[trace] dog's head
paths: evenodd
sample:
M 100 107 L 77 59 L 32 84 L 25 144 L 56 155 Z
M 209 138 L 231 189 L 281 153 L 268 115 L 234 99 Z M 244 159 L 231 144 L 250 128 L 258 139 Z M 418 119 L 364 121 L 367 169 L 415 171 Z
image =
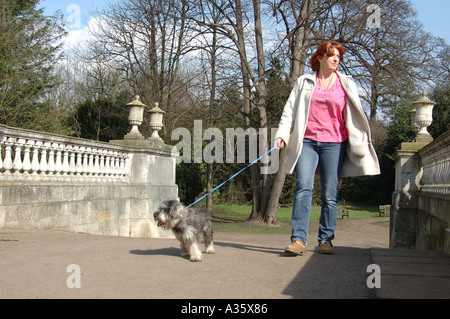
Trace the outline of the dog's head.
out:
M 185 208 L 183 204 L 175 200 L 167 200 L 162 203 L 154 214 L 154 218 L 158 223 L 158 227 L 172 228 L 174 222 L 177 218 L 181 217 L 183 212 Z

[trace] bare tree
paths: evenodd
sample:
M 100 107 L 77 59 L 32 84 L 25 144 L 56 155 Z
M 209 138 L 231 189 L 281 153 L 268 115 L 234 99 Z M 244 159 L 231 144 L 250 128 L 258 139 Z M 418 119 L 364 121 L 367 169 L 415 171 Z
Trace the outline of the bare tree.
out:
M 229 46 L 228 49 L 235 52 L 239 56 L 242 88 L 243 110 L 245 121 L 247 127 L 254 127 L 254 121 L 251 107 L 252 95 L 251 97 L 252 81 L 255 83 L 250 62 L 248 58 L 247 50 L 245 24 L 247 23 L 247 17 L 240 0 L 230 1 L 226 0 L 222 1 L 210 0 L 205 1 L 200 1 L 200 4 L 203 9 L 205 3 L 213 7 L 216 12 L 221 16 L 215 20 L 208 19 L 204 16 L 199 18 L 193 17 L 198 25 L 206 27 L 210 30 L 214 30 L 219 36 L 228 38 L 232 42 L 233 46 Z M 252 217 L 259 211 L 260 200 L 259 181 L 259 174 L 257 166 L 252 166 L 250 170 L 252 178 L 252 203 L 253 201 Z
M 186 54 L 192 50 L 190 43 L 194 35 L 189 34 L 186 16 L 190 8 L 185 0 L 160 0 L 156 1 L 142 0 L 112 2 L 101 14 L 104 20 L 97 24 L 98 30 L 91 30 L 97 42 L 101 44 L 111 59 L 115 60 L 131 85 L 148 103 L 159 102 L 162 108 L 166 108 L 175 104 L 175 92 L 179 87 L 178 78 L 181 61 Z
M 407 0 L 347 0 L 340 1 L 331 10 L 323 12 L 320 18 L 322 23 L 320 28 L 315 29 L 315 36 L 336 39 L 343 43 L 347 49 L 346 60 L 343 66 L 346 72 L 351 74 L 365 92 L 361 97 L 369 106 L 369 118 L 374 121 L 381 116 L 382 107 L 388 111 L 393 102 L 399 97 L 406 98 L 418 92 L 420 84 L 432 80 L 434 71 L 429 68 L 435 57 L 431 53 L 436 50 L 432 36 L 424 32 L 416 14 Z

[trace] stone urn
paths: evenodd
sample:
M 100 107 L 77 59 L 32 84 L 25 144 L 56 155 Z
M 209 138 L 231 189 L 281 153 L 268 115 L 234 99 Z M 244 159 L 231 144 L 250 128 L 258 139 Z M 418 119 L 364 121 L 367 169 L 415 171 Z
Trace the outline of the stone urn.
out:
M 409 110 L 411 124 L 410 127 L 413 132 L 417 135 L 418 131 L 419 133 L 420 128 L 415 121 L 416 111 L 416 109 L 415 108 L 410 111 Z
M 141 102 L 139 96 L 136 96 L 134 101 L 127 104 L 129 108 L 129 115 L 128 119 L 129 123 L 132 127 L 129 133 L 125 135 L 124 140 L 145 140 L 144 136 L 140 133 L 138 127 L 142 124 L 143 120 L 143 115 L 146 105 Z
M 163 116 L 165 112 L 159 108 L 159 103 L 155 103 L 155 107 L 147 112 L 150 114 L 150 121 L 149 125 L 150 127 L 153 131 L 151 137 L 148 139 L 152 140 L 163 141 L 160 137 L 158 132 L 162 129 L 163 125 Z
M 433 113 L 433 108 L 436 103 L 428 99 L 427 92 L 423 92 L 423 97 L 412 103 L 415 107 L 415 114 L 413 123 L 410 125 L 418 127 L 414 130 L 418 130 L 416 137 L 416 142 L 430 142 L 433 140 L 427 129 L 432 123 L 433 119 L 432 115 Z

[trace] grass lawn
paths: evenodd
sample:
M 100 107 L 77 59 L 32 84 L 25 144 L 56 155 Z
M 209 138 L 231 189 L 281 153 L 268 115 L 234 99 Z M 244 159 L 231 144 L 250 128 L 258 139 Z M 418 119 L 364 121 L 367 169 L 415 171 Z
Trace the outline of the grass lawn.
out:
M 290 233 L 291 231 L 290 221 L 292 212 L 292 208 L 279 208 L 276 214 L 280 224 L 276 226 L 268 226 L 267 224 L 260 222 L 250 222 L 248 221 L 251 211 L 251 206 L 245 205 L 216 205 L 213 209 L 213 221 L 215 231 L 232 232 L 255 232 L 278 233 Z M 345 207 L 349 212 L 349 219 L 374 218 L 379 218 L 379 211 L 378 207 L 351 207 L 347 206 Z M 313 207 L 310 216 L 310 227 L 318 228 L 318 226 L 320 215 L 320 207 Z M 387 222 L 382 226 L 388 226 Z

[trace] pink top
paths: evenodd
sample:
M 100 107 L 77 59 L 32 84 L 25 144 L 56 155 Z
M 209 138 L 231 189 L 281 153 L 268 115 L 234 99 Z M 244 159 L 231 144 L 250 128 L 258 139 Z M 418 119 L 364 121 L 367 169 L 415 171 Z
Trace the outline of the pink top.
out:
M 345 141 L 348 137 L 348 132 L 343 119 L 343 111 L 346 104 L 347 96 L 341 84 L 339 76 L 332 87 L 325 92 L 318 83 L 312 95 L 307 125 L 304 137 L 319 142 L 324 142 L 339 143 Z

